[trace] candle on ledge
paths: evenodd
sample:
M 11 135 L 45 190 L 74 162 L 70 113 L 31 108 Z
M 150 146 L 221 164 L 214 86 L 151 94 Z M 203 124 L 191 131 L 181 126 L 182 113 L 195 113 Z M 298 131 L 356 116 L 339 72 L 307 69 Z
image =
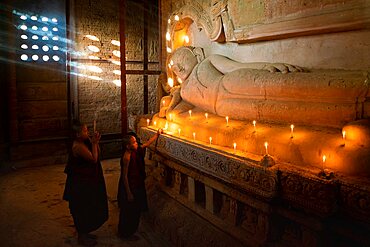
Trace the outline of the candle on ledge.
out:
M 253 120 L 254 132 L 256 131 L 256 120 Z
M 226 121 L 226 125 L 228 128 L 229 117 L 227 116 L 225 117 Z
M 234 149 L 234 153 L 236 150 L 236 146 L 237 146 L 235 142 L 233 144 Z
M 187 111 L 189 112 L 190 119 L 192 116 L 192 110 Z
M 195 131 L 194 133 L 193 131 L 193 139 L 195 142 L 196 135 Z
M 209 137 L 209 142 L 211 146 L 212 144 L 212 137 Z
M 205 113 L 206 122 L 208 122 L 208 113 Z
M 266 142 L 264 143 L 266 154 L 267 156 L 268 154 L 268 142 Z
M 147 121 L 147 126 L 149 126 L 150 120 L 149 119 L 145 120 Z
M 180 138 L 181 135 L 181 129 L 179 127 L 178 132 Z
M 326 160 L 326 155 L 323 155 L 322 158 L 322 169 L 324 172 L 324 167 Z
M 293 133 L 294 125 L 292 124 L 290 125 L 291 131 L 291 137 L 289 138 L 293 138 Z
M 345 145 L 346 133 L 346 131 L 342 131 L 343 147 Z

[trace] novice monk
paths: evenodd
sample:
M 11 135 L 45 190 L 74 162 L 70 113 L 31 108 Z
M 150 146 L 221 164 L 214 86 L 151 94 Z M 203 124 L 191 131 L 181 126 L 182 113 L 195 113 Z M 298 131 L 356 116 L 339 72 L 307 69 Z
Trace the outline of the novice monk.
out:
M 141 145 L 138 141 L 137 137 L 135 133 L 128 134 L 124 139 L 124 152 L 120 161 L 121 169 L 121 176 L 119 181 L 118 194 L 118 202 L 120 209 L 120 213 L 118 229 L 118 233 L 119 237 L 129 240 L 137 240 L 140 238 L 134 234 L 137 230 L 139 224 L 141 212 L 148 209 L 144 179 L 145 179 L 145 165 L 144 160 L 145 152 L 145 148 L 149 146 L 163 131 L 160 128 L 157 133 L 145 143 Z
M 99 156 L 99 148 L 98 144 L 100 140 L 100 133 L 95 132 L 90 140 L 87 126 L 76 121 L 73 126 L 76 137 L 73 143 L 65 170 L 67 177 L 63 199 L 69 201 L 69 207 L 78 235 L 78 244 L 88 246 L 97 245 L 96 236 L 89 233 L 98 229 L 108 218 L 108 206 L 105 182 Z

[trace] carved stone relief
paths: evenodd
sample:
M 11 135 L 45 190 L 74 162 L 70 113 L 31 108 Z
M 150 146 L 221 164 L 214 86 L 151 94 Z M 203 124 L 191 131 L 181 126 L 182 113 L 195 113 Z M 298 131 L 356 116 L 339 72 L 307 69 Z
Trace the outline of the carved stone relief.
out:
M 307 1 L 299 0 L 293 2 L 270 0 L 261 1 L 257 0 L 244 1 L 236 0 L 212 0 L 208 10 L 203 7 L 196 1 L 186 1 L 185 5 L 179 8 L 175 13 L 180 13 L 182 18 L 187 17 L 195 21 L 198 27 L 204 28 L 210 40 L 222 42 L 236 41 L 240 43 L 287 38 L 297 36 L 327 33 L 333 32 L 363 29 L 367 27 L 370 23 L 369 19 L 370 15 L 370 3 L 359 0 L 348 2 L 328 0 L 323 0 L 313 1 L 307 7 Z
M 258 161 L 246 160 L 239 160 L 218 152 L 214 152 L 203 147 L 197 146 L 166 136 L 161 136 L 158 140 L 156 149 L 161 152 L 206 173 L 228 182 L 231 182 L 239 186 L 243 190 L 249 191 L 267 199 L 271 199 L 277 195 L 277 171 L 266 169 L 258 165 Z M 145 129 L 141 129 L 140 133 L 143 139 L 146 140 L 151 136 L 150 131 Z

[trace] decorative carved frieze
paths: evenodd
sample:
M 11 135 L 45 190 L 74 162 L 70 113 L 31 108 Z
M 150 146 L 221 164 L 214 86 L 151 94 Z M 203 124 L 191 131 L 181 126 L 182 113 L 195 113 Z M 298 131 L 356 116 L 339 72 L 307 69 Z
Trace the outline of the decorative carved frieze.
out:
M 329 0 L 311 1 L 309 7 L 304 0 L 297 0 L 293 2 L 286 1 L 272 0 L 259 1 L 259 0 L 242 1 L 236 0 L 212 0 L 208 10 L 196 1 L 185 1 L 184 5 L 174 12 L 180 14 L 182 18 L 188 17 L 194 21 L 198 27 L 203 28 L 211 41 L 227 42 L 234 41 L 241 43 L 248 42 L 254 42 L 262 40 L 271 40 L 308 35 L 364 29 L 369 27 L 370 21 L 370 5 L 367 1 L 360 0 L 332 3 L 334 2 Z
M 343 183 L 340 187 L 341 206 L 341 210 L 345 212 L 348 215 L 361 221 L 370 222 L 370 190 L 369 186 L 362 186 L 351 184 Z
M 266 199 L 271 199 L 277 196 L 277 182 L 278 171 L 273 169 L 267 169 L 258 165 L 259 161 L 248 159 L 240 159 L 219 150 L 211 149 L 205 146 L 196 144 L 166 135 L 161 135 L 157 142 L 156 150 L 171 157 L 210 175 L 229 183 L 239 186 L 243 190 L 250 192 Z M 140 134 L 143 140 L 147 140 L 155 132 L 146 128 L 140 128 Z
M 312 212 L 322 216 L 330 215 L 334 213 L 337 206 L 338 190 L 337 183 L 334 181 L 330 181 L 322 179 L 307 175 L 295 173 L 288 171 L 282 171 L 280 179 L 280 182 L 282 194 L 282 198 L 286 200 L 291 204 L 296 207 L 302 208 L 304 210 Z

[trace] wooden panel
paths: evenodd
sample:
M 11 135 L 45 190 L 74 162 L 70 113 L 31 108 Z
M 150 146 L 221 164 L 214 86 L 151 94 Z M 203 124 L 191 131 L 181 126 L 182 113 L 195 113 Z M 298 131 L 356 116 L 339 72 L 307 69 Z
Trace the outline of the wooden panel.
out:
M 65 101 L 32 101 L 30 102 L 20 102 L 18 103 L 19 115 L 19 120 L 32 119 L 42 118 L 65 117 L 67 116 L 67 102 Z
M 17 83 L 28 82 L 55 82 L 66 81 L 66 65 L 60 64 L 54 64 L 44 65 L 40 63 L 36 63 L 32 64 L 25 64 L 25 66 L 17 66 L 16 77 L 17 75 Z
M 44 83 L 20 83 L 17 88 L 18 101 L 37 100 L 66 100 L 67 98 L 67 92 L 66 83 L 64 82 L 59 83 L 57 82 L 48 82 Z
M 40 139 L 50 137 L 63 137 L 68 136 L 68 118 L 52 118 L 50 119 L 38 119 L 19 121 L 19 137 L 23 140 L 36 139 Z

